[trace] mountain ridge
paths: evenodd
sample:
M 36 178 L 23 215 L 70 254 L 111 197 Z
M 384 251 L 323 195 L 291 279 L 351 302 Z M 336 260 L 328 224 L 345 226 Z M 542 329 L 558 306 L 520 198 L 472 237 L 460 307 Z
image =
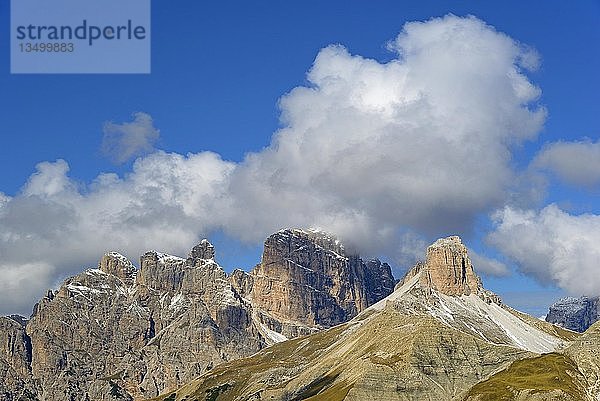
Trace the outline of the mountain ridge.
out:
M 504 305 L 498 296 L 483 288 L 481 281 L 475 274 L 466 249 L 458 237 L 449 237 L 428 249 L 425 262 L 418 263 L 399 283 L 392 294 L 371 306 L 346 323 L 318 333 L 277 344 L 250 357 L 230 362 L 220 366 L 173 392 L 167 393 L 155 400 L 258 400 L 266 399 L 289 400 L 362 400 L 371 399 L 394 400 L 527 400 L 531 399 L 578 400 L 574 395 L 590 396 L 593 392 L 587 381 L 593 375 L 577 371 L 577 381 L 566 373 L 555 383 L 543 383 L 548 388 L 510 388 L 507 398 L 495 398 L 499 393 L 485 392 L 508 377 L 521 361 L 533 361 L 543 355 L 551 355 L 541 359 L 543 368 L 552 372 L 553 354 L 565 361 L 574 361 L 578 358 L 565 354 L 577 340 L 580 335 L 526 315 Z M 574 365 L 567 365 L 564 372 L 571 372 Z M 532 363 L 526 362 L 526 371 Z
M 380 262 L 363 261 L 358 255 L 346 255 L 342 244 L 325 234 L 292 229 L 279 231 L 266 239 L 262 261 L 250 272 L 235 271 L 228 275 L 216 261 L 214 245 L 204 239 L 183 258 L 151 250 L 141 255 L 139 268 L 118 252 L 108 252 L 102 256 L 97 267 L 68 278 L 58 290 L 49 292 L 35 305 L 31 320 L 25 326 L 12 320 L 0 328 L 0 339 L 20 339 L 20 347 L 10 346 L 1 364 L 0 377 L 8 383 L 7 397 L 17 397 L 22 388 L 32 389 L 23 400 L 125 400 L 149 398 L 192 379 L 226 361 L 250 355 L 271 344 L 304 334 L 316 332 L 347 320 L 393 290 L 393 278 L 389 266 Z M 278 315 L 254 300 L 258 299 L 268 289 L 272 297 L 285 301 L 296 308 L 280 309 Z M 365 279 L 375 267 L 378 278 L 374 283 Z M 266 275 L 262 267 L 268 260 L 269 267 Z M 275 280 L 281 288 L 268 287 Z M 323 313 L 327 308 L 335 313 Z M 28 369 L 14 369 L 23 365 Z

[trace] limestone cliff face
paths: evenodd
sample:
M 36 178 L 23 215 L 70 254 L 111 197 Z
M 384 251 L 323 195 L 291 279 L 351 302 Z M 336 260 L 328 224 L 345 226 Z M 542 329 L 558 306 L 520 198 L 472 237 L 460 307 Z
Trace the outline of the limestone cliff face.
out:
M 31 345 L 30 340 L 25 331 L 25 327 L 20 323 L 11 318 L 0 316 L 0 400 L 20 400 L 24 401 L 35 400 L 37 391 L 33 379 L 30 366 L 31 358 Z
M 130 286 L 134 283 L 136 275 L 136 268 L 128 259 L 116 252 L 109 252 L 102 257 L 97 268 L 103 272 L 114 276 L 120 279 L 125 285 Z
M 263 321 L 270 329 L 291 337 L 303 334 L 313 329 L 328 327 L 347 321 L 372 304 L 385 297 L 393 290 L 394 280 L 389 266 L 376 260 L 364 261 L 358 256 L 346 253 L 344 246 L 334 237 L 321 232 L 298 230 L 283 230 L 269 237 L 265 242 L 261 263 L 250 274 L 252 282 L 250 296 L 253 305 Z
M 502 306 L 498 298 L 484 289 L 474 271 L 465 248 L 457 236 L 437 241 L 427 250 L 426 262 L 416 265 L 392 294 L 368 308 L 348 322 L 308 336 L 277 344 L 248 358 L 225 363 L 174 392 L 162 395 L 160 400 L 205 400 L 207 394 L 218 394 L 218 400 L 345 400 L 350 401 L 379 400 L 420 401 L 547 400 L 592 400 L 581 396 L 586 384 L 574 369 L 559 364 L 567 358 L 554 358 L 578 335 Z M 283 238 L 276 246 L 294 252 L 297 240 Z M 596 341 L 585 359 L 596 367 Z M 523 369 L 511 369 L 517 361 L 528 361 Z M 585 377 L 598 378 L 597 370 L 590 369 Z M 538 367 L 536 360 L 541 354 L 546 357 Z M 566 381 L 567 393 L 560 388 Z M 285 301 L 285 290 L 279 299 Z M 301 266 L 312 268 L 309 263 Z M 311 310 L 304 306 L 299 310 Z
M 235 269 L 229 277 L 215 260 L 215 248 L 205 239 L 191 250 L 186 259 L 150 250 L 140 257 L 139 269 L 120 253 L 110 252 L 102 257 L 96 269 L 91 269 L 68 279 L 55 291 L 51 290 L 38 302 L 27 325 L 8 318 L 0 318 L 0 340 L 5 342 L 0 351 L 0 400 L 103 401 L 146 399 L 185 383 L 224 362 L 251 355 L 270 344 L 346 321 L 392 291 L 393 281 L 389 266 L 378 261 L 362 261 L 358 256 L 346 255 L 343 246 L 330 236 L 311 234 L 296 229 L 274 234 L 266 241 L 263 261 L 250 273 Z
M 233 287 L 241 297 L 247 299 L 251 296 L 253 285 L 254 280 L 252 275 L 245 271 L 239 269 L 235 269 L 229 276 L 229 281 Z
M 422 284 L 430 287 L 441 293 L 452 296 L 459 295 L 468 295 L 472 293 L 477 293 L 481 286 L 480 280 L 476 275 L 469 257 L 467 249 L 462 243 L 460 237 L 456 236 L 449 237 L 440 239 L 428 247 L 427 252 L 424 273 L 421 279 Z
M 445 295 L 454 296 L 477 294 L 493 296 L 494 295 L 484 290 L 480 278 L 476 275 L 466 247 L 458 236 L 452 236 L 439 239 L 427 248 L 425 262 L 418 262 L 395 287 L 398 288 L 418 274 L 421 287 L 434 290 Z M 500 304 L 499 298 L 493 300 Z
M 186 259 L 151 251 L 143 255 L 138 272 L 121 254 L 108 253 L 101 259 L 98 269 L 89 270 L 66 281 L 57 292 L 52 292 L 39 303 L 28 327 L 32 343 L 32 374 L 42 383 L 40 397 L 46 400 L 114 400 L 148 398 L 193 378 L 224 361 L 250 355 L 264 346 L 265 342 L 251 319 L 248 307 L 229 283 L 227 275 L 213 259 L 212 245 L 204 242 L 192 250 Z

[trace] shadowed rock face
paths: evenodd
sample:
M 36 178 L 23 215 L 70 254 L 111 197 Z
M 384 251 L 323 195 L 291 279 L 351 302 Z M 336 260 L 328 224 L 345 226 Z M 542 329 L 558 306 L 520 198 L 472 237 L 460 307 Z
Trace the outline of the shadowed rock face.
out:
M 139 270 L 125 257 L 115 252 L 104 254 L 97 267 L 67 279 L 57 291 L 50 291 L 35 307 L 29 322 L 0 318 L 0 363 L 0 399 L 59 401 L 68 400 L 97 401 L 144 399 L 176 387 L 227 361 L 249 356 L 270 344 L 346 321 L 391 291 L 393 280 L 388 265 L 375 261 L 364 262 L 357 256 L 345 256 L 342 245 L 331 237 L 311 235 L 293 236 L 286 247 L 280 247 L 282 236 L 280 232 L 267 240 L 262 263 L 249 273 L 236 269 L 230 276 L 215 262 L 215 249 L 206 239 L 194 247 L 186 259 L 150 250 L 140 257 Z M 262 307 L 266 305 L 286 305 L 278 310 Z M 277 290 L 285 287 L 285 297 Z M 306 263 L 307 269 L 299 267 L 299 263 Z
M 215 257 L 215 251 L 214 247 L 208 240 L 204 239 L 197 245 L 192 249 L 189 255 L 189 259 L 193 261 L 213 260 Z
M 549 308 L 549 312 L 546 317 L 546 321 L 577 332 L 584 332 L 593 324 L 600 319 L 600 297 L 584 297 L 579 298 L 567 297 L 559 300 Z
M 347 254 L 343 245 L 336 238 L 321 232 L 294 230 L 283 230 L 266 239 L 261 262 L 251 273 L 253 283 L 250 294 L 253 306 L 261 313 L 265 324 L 289 337 L 297 335 L 287 322 L 297 322 L 312 328 L 330 327 L 346 321 L 392 292 L 394 281 L 389 265 L 376 260 L 364 261 L 357 255 Z
M 4 317 L 0 317 L 0 399 L 5 400 L 20 400 L 24 401 L 35 400 L 36 389 L 34 384 L 30 366 L 31 358 L 31 342 L 25 331 L 25 327 L 19 322 L 12 318 Z

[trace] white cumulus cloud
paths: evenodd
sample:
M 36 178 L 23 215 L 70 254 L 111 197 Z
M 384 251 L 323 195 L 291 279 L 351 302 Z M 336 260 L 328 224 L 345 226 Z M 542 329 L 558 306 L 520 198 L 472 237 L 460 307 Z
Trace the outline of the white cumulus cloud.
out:
M 496 229 L 488 237 L 489 242 L 517 263 L 523 272 L 536 277 L 543 282 L 552 283 L 576 295 L 600 295 L 600 215 L 591 214 L 571 215 L 555 205 L 550 205 L 539 211 L 515 209 L 507 206 L 495 215 Z
M 134 260 L 146 249 L 164 250 L 184 255 L 201 236 L 213 230 L 224 219 L 218 214 L 227 210 L 226 184 L 233 165 L 224 161 L 216 154 L 208 152 L 186 156 L 157 152 L 135 162 L 132 172 L 123 178 L 110 174 L 101 174 L 86 188 L 80 188 L 68 176 L 68 165 L 64 160 L 40 163 L 20 195 L 0 201 L 0 314 L 18 312 L 27 314 L 33 303 L 32 295 L 40 296 L 44 289 L 54 286 L 57 280 L 95 264 L 104 251 L 118 250 Z
M 238 214 L 228 227 L 235 234 L 247 237 L 261 236 L 282 224 L 291 225 L 316 224 L 351 239 L 362 236 L 376 244 L 390 244 L 398 227 L 421 233 L 463 232 L 478 213 L 503 204 L 515 176 L 510 163 L 512 144 L 535 137 L 544 122 L 546 111 L 535 103 L 541 91 L 522 72 L 531 65 L 532 51 L 477 19 L 448 16 L 421 23 L 408 23 L 390 46 L 398 57 L 386 63 L 351 54 L 343 46 L 329 46 L 320 52 L 307 76 L 309 86 L 295 88 L 280 100 L 283 127 L 274 135 L 271 145 L 263 151 L 249 155 L 233 174 L 231 190 Z
M 480 254 L 470 249 L 469 254 L 474 267 L 476 273 L 482 273 L 486 275 L 500 277 L 508 276 L 510 272 L 509 268 L 503 263 L 496 259 L 490 258 Z
M 560 141 L 548 144 L 538 153 L 533 162 L 533 166 L 546 170 L 554 174 L 561 180 L 569 184 L 579 186 L 590 188 L 596 188 L 600 187 L 600 141 L 582 140 L 581 141 L 569 142 Z
M 403 264 L 424 254 L 426 239 L 449 233 L 467 233 L 477 216 L 504 205 L 518 176 L 511 163 L 512 146 L 536 137 L 545 120 L 546 110 L 537 103 L 541 91 L 527 77 L 527 70 L 536 66 L 536 53 L 474 17 L 460 18 L 452 15 L 423 22 L 408 23 L 389 46 L 396 57 L 385 63 L 353 54 L 338 44 L 321 49 L 307 75 L 308 85 L 294 88 L 280 100 L 282 125 L 264 150 L 250 154 L 239 164 L 230 163 L 209 152 L 184 156 L 160 151 L 139 158 L 125 177 L 103 173 L 88 185 L 79 185 L 68 177 L 68 163 L 61 161 L 41 163 L 18 195 L 0 201 L 0 272 L 19 271 L 26 277 L 50 286 L 57 277 L 80 270 L 83 263 L 93 264 L 106 249 L 119 250 L 134 258 L 149 247 L 182 254 L 200 237 L 220 228 L 237 239 L 256 242 L 285 226 L 316 227 L 339 234 L 351 247 L 368 255 L 383 255 Z M 106 125 L 107 151 L 117 163 L 151 149 L 159 134 L 148 114 L 136 113 L 133 122 Z M 23 312 L 34 301 L 26 290 L 10 293 Z M 482 259 L 482 267 L 494 274 L 503 274 L 502 265 Z M 5 292 L 0 291 L 0 305 L 7 305 Z M 41 268 L 49 274 L 36 274 Z

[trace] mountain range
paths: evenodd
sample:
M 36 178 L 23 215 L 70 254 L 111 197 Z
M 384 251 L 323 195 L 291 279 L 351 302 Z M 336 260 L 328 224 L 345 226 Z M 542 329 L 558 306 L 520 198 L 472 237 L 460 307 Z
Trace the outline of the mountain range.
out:
M 389 400 L 595 400 L 598 395 L 598 327 L 594 326 L 583 336 L 521 313 L 503 304 L 498 296 L 484 289 L 472 265 L 466 248 L 458 237 L 449 237 L 437 241 L 428 248 L 425 262 L 417 264 L 396 287 L 393 293 L 365 310 L 348 322 L 315 334 L 274 345 L 250 357 L 223 364 L 175 391 L 162 395 L 160 400 Z
M 342 244 L 331 236 L 318 231 L 282 230 L 266 239 L 261 261 L 250 273 L 235 269 L 229 276 L 216 261 L 214 248 L 206 239 L 194 247 L 186 258 L 150 251 L 141 256 L 138 270 L 126 257 L 111 251 L 102 257 L 97 267 L 67 279 L 56 291 L 50 290 L 35 306 L 30 320 L 13 317 L 0 318 L 0 339 L 4 340 L 4 352 L 0 353 L 0 400 L 126 400 L 150 398 L 193 379 L 223 362 L 249 356 L 274 343 L 320 331 L 346 321 L 392 292 L 395 285 L 390 266 L 377 260 L 363 260 L 357 255 L 347 254 Z
M 152 251 L 142 255 L 138 269 L 120 253 L 105 253 L 98 266 L 66 280 L 57 291 L 50 291 L 35 307 L 30 321 L 14 317 L 0 318 L 0 400 L 145 400 L 260 400 L 598 400 L 600 392 L 600 322 L 581 334 L 521 313 L 503 304 L 500 297 L 484 288 L 469 257 L 468 250 L 459 237 L 442 238 L 428 247 L 424 261 L 418 263 L 396 284 L 389 265 L 376 260 L 365 260 L 349 251 L 332 235 L 317 231 L 290 229 L 275 233 L 266 240 L 261 261 L 250 271 L 235 270 L 229 275 L 216 263 L 214 247 L 204 239 L 185 259 Z

